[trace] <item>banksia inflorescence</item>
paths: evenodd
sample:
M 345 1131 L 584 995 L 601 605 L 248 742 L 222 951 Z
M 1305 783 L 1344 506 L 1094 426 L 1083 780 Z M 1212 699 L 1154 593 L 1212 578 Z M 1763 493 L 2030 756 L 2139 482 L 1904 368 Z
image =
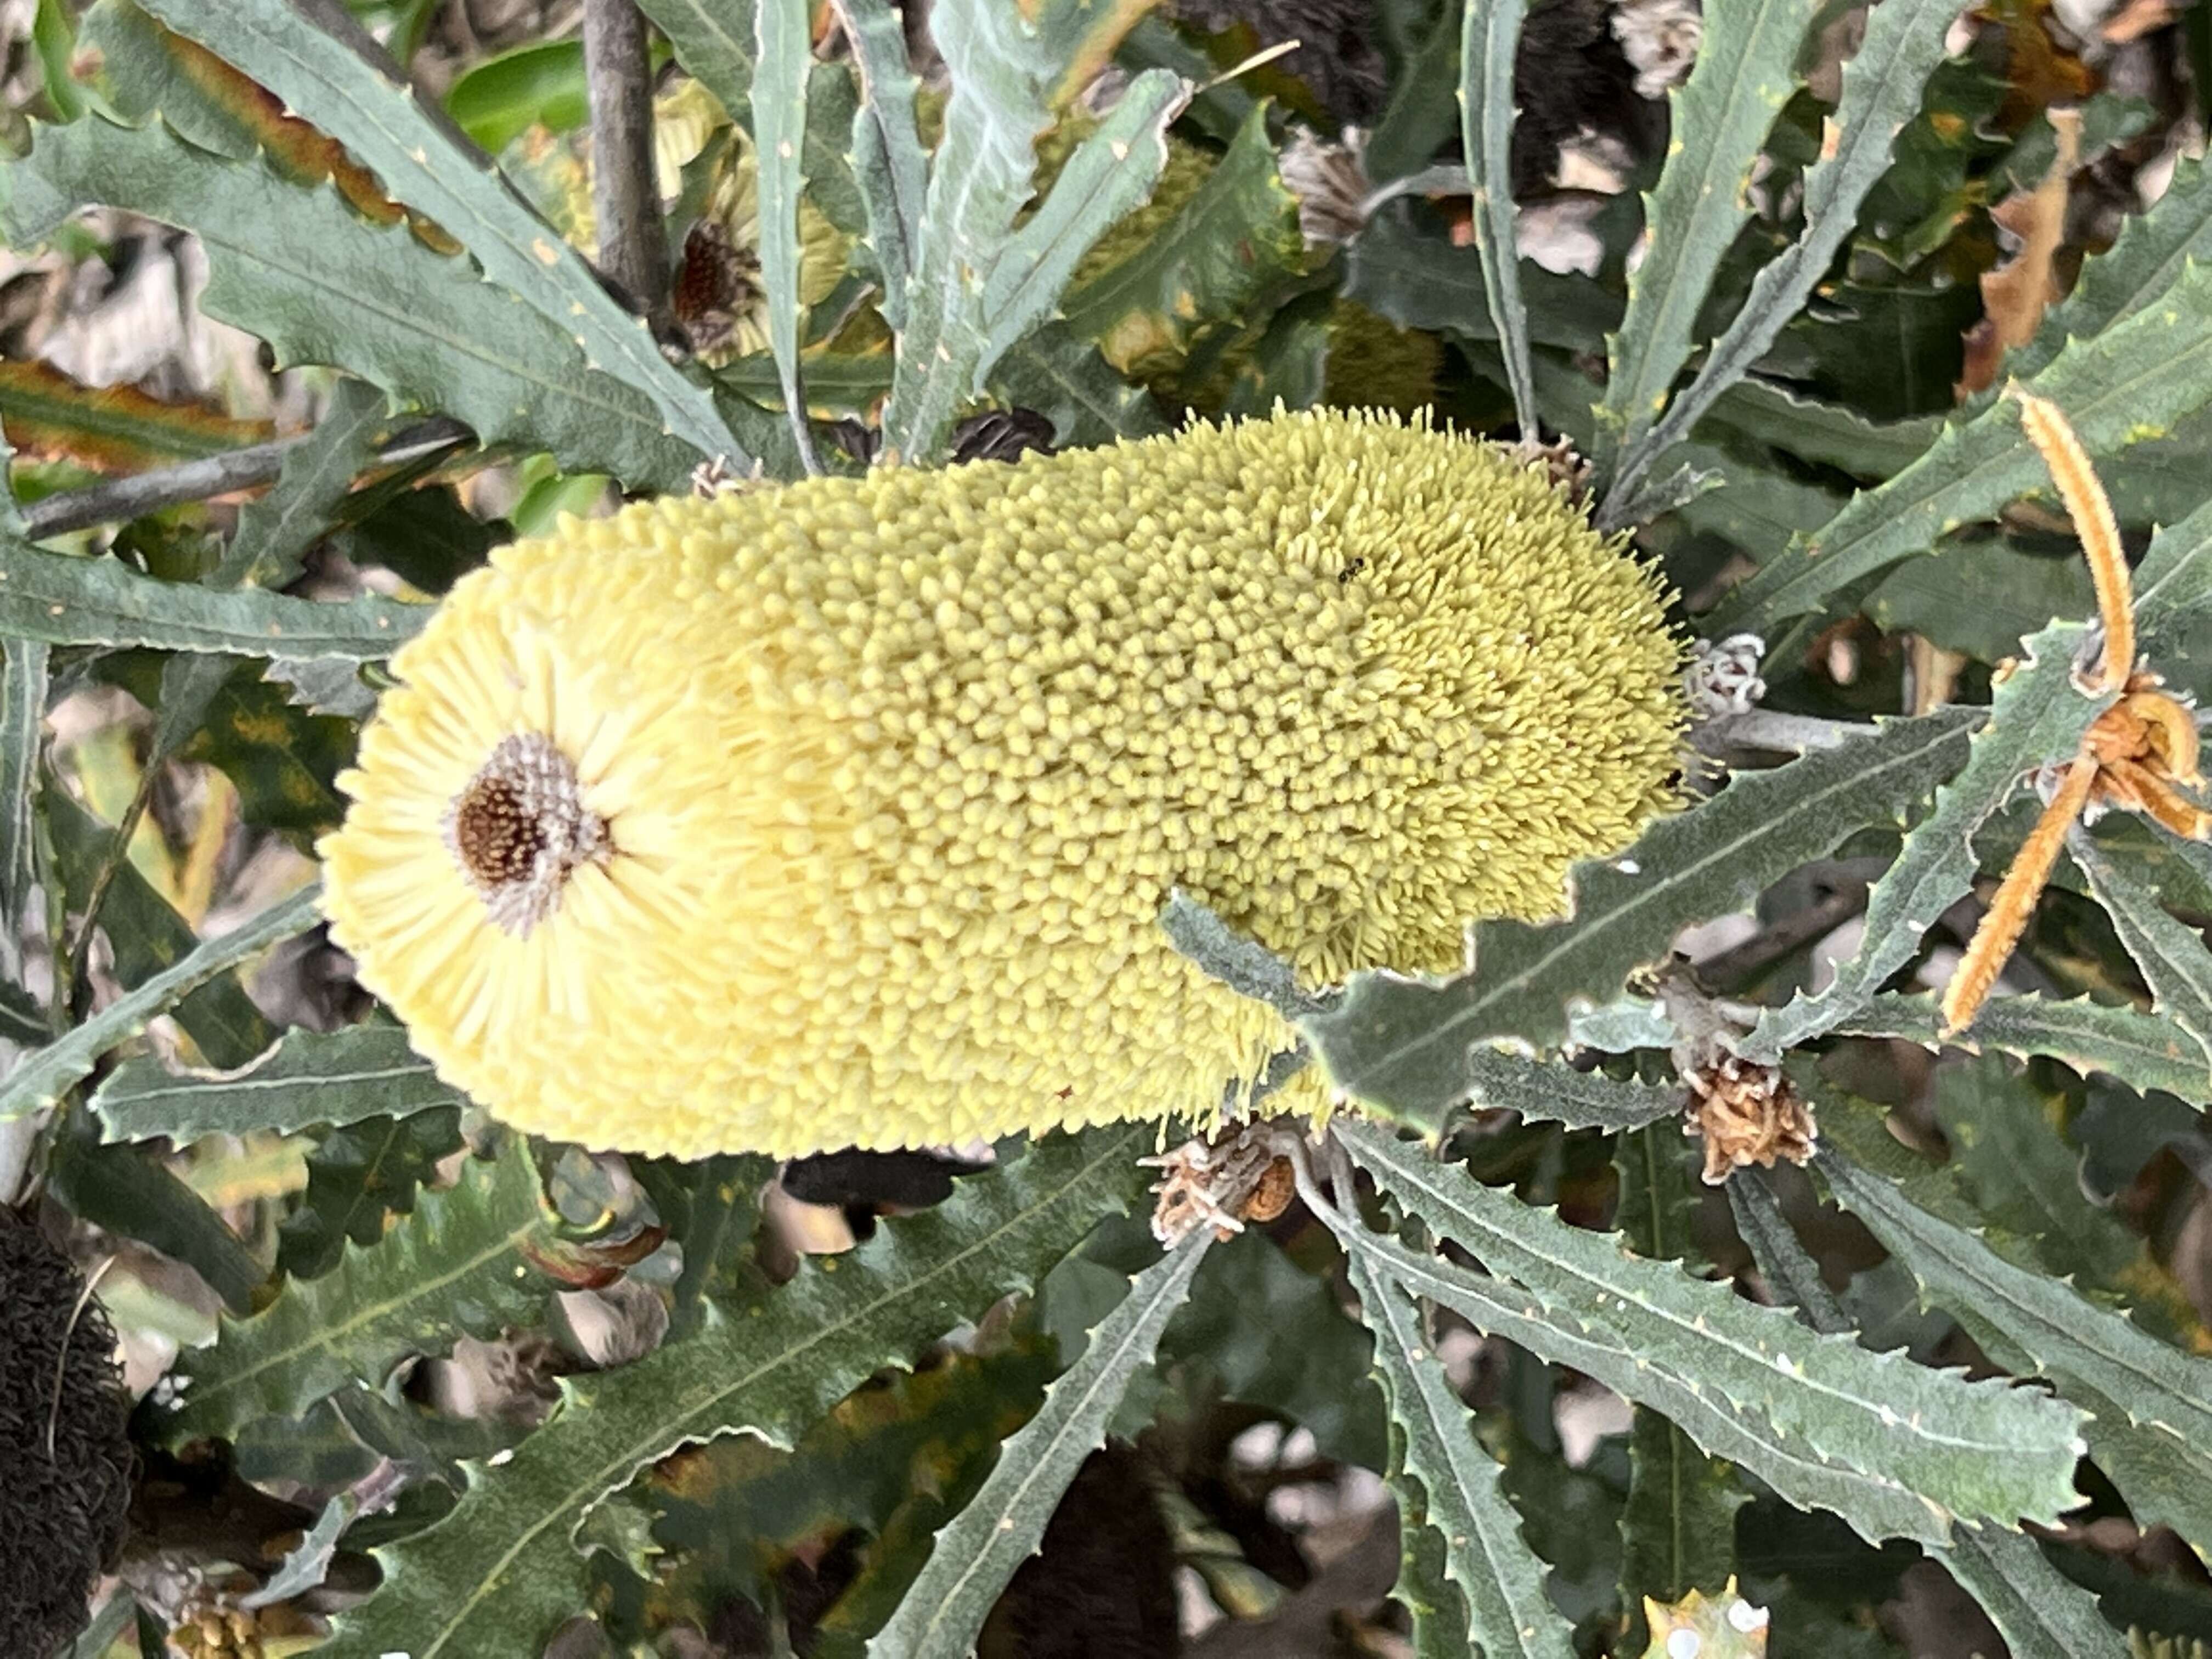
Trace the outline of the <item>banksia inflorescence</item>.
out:
M 1316 411 L 992 466 L 899 470 L 642 507 L 504 550 L 393 660 L 400 681 L 364 734 L 347 824 L 325 844 L 333 930 L 443 1074 L 520 1127 L 587 1145 L 678 1155 L 930 1144 L 1105 1121 L 1206 1115 L 1293 1038 L 1280 1015 L 1207 979 L 1155 924 L 1177 885 L 1323 984 L 1364 966 L 1439 972 L 1459 963 L 1468 919 L 1555 914 L 1573 860 L 1616 851 L 1670 800 L 1680 723 L 1679 655 L 1656 579 L 1532 470 L 1493 447 L 1385 417 Z M 1311 1074 L 1277 1097 L 1288 1109 L 1321 1103 Z
M 135 1459 L 125 1430 L 130 1404 L 114 1355 L 115 1334 L 104 1312 L 87 1293 L 85 1280 L 33 1222 L 0 1204 L 0 1651 L 13 1656 L 49 1654 L 85 1626 L 90 1588 L 123 1543 Z

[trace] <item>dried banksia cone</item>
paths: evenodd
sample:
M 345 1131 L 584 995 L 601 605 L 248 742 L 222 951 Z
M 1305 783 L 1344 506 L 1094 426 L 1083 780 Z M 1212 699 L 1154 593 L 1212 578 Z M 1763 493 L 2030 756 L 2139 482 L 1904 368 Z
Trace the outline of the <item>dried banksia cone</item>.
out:
M 53 1651 L 85 1626 L 93 1586 L 123 1541 L 134 1461 L 126 1434 L 128 1401 L 114 1356 L 115 1335 L 100 1304 L 85 1295 L 85 1279 L 33 1223 L 0 1204 L 0 1653 L 40 1656 Z
M 444 1076 L 522 1128 L 592 1146 L 675 1155 L 928 1145 L 1115 1120 L 1208 1114 L 1291 1038 L 1278 1013 L 1216 984 L 1175 951 L 1156 919 L 1177 885 L 1323 984 L 1370 965 L 1437 972 L 1459 963 L 1466 920 L 1554 914 L 1571 862 L 1619 850 L 1669 800 L 1680 725 L 1679 655 L 1655 577 L 1497 447 L 1379 416 L 1301 413 L 1004 465 L 901 470 L 645 506 L 503 550 L 392 660 L 400 685 L 364 732 L 345 826 L 323 844 L 332 931 Z M 1280 1097 L 1289 1109 L 1319 1104 L 1316 1079 Z

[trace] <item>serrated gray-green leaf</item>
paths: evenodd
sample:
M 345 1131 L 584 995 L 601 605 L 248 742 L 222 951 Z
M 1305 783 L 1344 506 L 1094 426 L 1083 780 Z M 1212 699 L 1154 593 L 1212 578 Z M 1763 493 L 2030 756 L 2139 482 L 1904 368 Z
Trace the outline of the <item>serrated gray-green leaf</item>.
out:
M 1971 890 L 1978 866 L 1972 837 L 2005 804 L 2021 780 L 2044 763 L 2073 758 L 2090 723 L 2118 696 L 2086 696 L 2073 685 L 2074 666 L 2087 631 L 2081 624 L 2065 623 L 2026 641 L 2027 663 L 1996 688 L 1987 719 L 1973 735 L 1966 764 L 1954 779 L 1934 790 L 1934 810 L 1905 836 L 1897 859 L 1869 891 L 1862 945 L 1856 955 L 1838 964 L 1830 986 L 1762 1014 L 1755 1029 L 1736 1045 L 1738 1054 L 1758 1062 L 1772 1064 L 1789 1049 L 1824 1034 L 1862 1006 L 1917 951 L 1922 937 L 1944 911 Z
M 343 1125 L 380 1115 L 399 1116 L 433 1107 L 463 1104 L 461 1092 L 438 1080 L 429 1063 L 413 1052 L 404 1029 L 368 1024 L 325 1034 L 296 1028 L 270 1054 L 242 1073 L 173 1073 L 151 1055 L 127 1060 L 102 1083 L 89 1102 L 108 1142 L 165 1136 L 180 1142 L 212 1133 L 240 1134 L 265 1128 L 291 1133 L 319 1124 Z
M 102 645 L 252 656 L 328 656 L 362 661 L 386 658 L 429 617 L 429 607 L 367 596 L 335 603 L 305 600 L 258 590 L 219 591 L 143 575 L 111 556 L 64 555 L 0 540 L 0 635 L 60 645 Z
M 1112 224 L 1147 200 L 1166 162 L 1165 128 L 1188 100 L 1188 88 L 1170 71 L 1152 69 L 1133 82 L 1097 129 L 1077 145 L 1036 212 L 1010 238 L 982 287 L 981 319 L 986 338 L 970 393 L 980 392 L 992 368 L 1009 348 L 1048 313 L 1061 295 L 1079 263 Z
M 1243 319 L 1254 299 L 1303 260 L 1304 244 L 1297 226 L 1296 198 L 1282 183 L 1264 106 L 1256 104 L 1220 159 L 1176 213 L 1144 246 L 1092 276 L 1061 302 L 1067 327 L 1086 338 L 1097 338 L 1132 313 L 1144 313 L 1169 331 L 1186 329 L 1195 320 Z
M 2212 1363 L 2160 1342 L 2122 1316 L 2089 1303 L 2061 1281 L 2008 1261 L 1971 1231 L 1915 1203 L 1891 1176 L 1847 1160 L 1832 1147 L 1822 1152 L 1815 1164 L 1836 1200 L 1860 1218 L 1918 1283 L 1924 1297 L 1963 1322 L 2001 1364 L 2053 1378 L 2069 1398 L 2090 1408 L 2089 1446 L 2125 1494 L 2136 1487 L 2130 1465 L 2144 1465 L 2178 1477 L 2191 1493 L 2190 1513 L 2177 1512 L 2162 1503 L 2137 1504 L 2144 1520 L 2168 1520 L 2192 1535 L 2202 1535 L 2212 1503 Z M 1873 1139 L 1879 1127 L 1850 1138 L 1855 1156 L 1893 1162 Z M 1824 1139 L 1841 1127 L 1824 1124 Z
M 1930 1547 L 1999 1626 L 2016 1659 L 2063 1659 L 2110 1651 L 2112 1633 L 2096 1612 L 2095 1599 L 2057 1572 L 2032 1540 L 2019 1533 L 1985 1525 L 1954 1527 L 1949 1545 Z M 1851 1329 L 1849 1316 L 1783 1215 L 1771 1188 L 1762 1178 L 1733 1179 L 1726 1186 L 1737 1227 L 1768 1284 L 1798 1307 L 1815 1330 L 1836 1334 Z
M 40 748 L 48 688 L 49 648 L 46 641 L 0 637 L 0 978 L 20 984 L 22 967 L 18 942 L 37 880 L 36 836 L 40 782 Z
M 584 1603 L 585 1561 L 571 1540 L 589 1510 L 647 1464 L 690 1442 L 746 1431 L 787 1449 L 805 1425 L 884 1364 L 908 1363 L 916 1350 L 1009 1292 L 1027 1289 L 1106 1215 L 1137 1201 L 1147 1175 L 1134 1161 L 1152 1150 L 1158 1132 L 1149 1124 L 1125 1124 L 1045 1139 L 988 1173 L 960 1182 L 944 1205 L 889 1224 L 848 1256 L 820 1258 L 753 1306 L 726 1314 L 711 1308 L 697 1333 L 629 1366 L 566 1386 L 566 1405 L 500 1469 L 470 1469 L 470 1489 L 446 1521 L 380 1553 L 386 1577 L 374 1595 L 339 1617 L 330 1659 L 378 1659 L 397 1650 L 419 1659 L 459 1659 L 539 1641 Z
M 1149 393 L 1121 379 L 1091 343 L 1076 337 L 1062 322 L 1045 323 L 1000 358 L 989 377 L 993 392 L 1006 402 L 1036 411 L 1053 422 L 1057 443 L 1064 447 L 1096 446 L 1119 437 L 1150 436 L 1167 430 Z
M 937 1534 L 930 1556 L 890 1618 L 866 1647 L 868 1659 L 967 1659 L 992 1608 L 1021 1564 L 1038 1549 L 1045 1528 L 1085 1457 L 1103 1441 L 1107 1427 L 1134 1376 L 1151 1366 L 1162 1332 L 1189 1296 L 1192 1279 L 1213 1237 L 1203 1230 L 1132 1279 L 1128 1293 L 1092 1331 L 1080 1358 L 1049 1387 L 1037 1415 L 1003 1443 L 992 1472 L 970 1503 Z
M 146 10 L 239 69 L 328 133 L 374 173 L 395 199 L 428 216 L 468 249 L 489 278 L 576 339 L 590 364 L 650 399 L 663 428 L 703 457 L 720 457 L 741 470 L 750 464 L 705 392 L 677 372 L 663 357 L 645 321 L 617 304 L 582 257 L 526 208 L 494 168 L 467 151 L 417 106 L 411 85 L 394 84 L 347 44 L 327 33 L 285 0 L 140 0 Z
M 1627 307 L 1621 327 L 1609 340 L 1610 369 L 1604 398 L 1597 409 L 1598 464 L 1606 471 L 1619 451 L 1638 443 L 1656 419 L 1691 353 L 1696 322 L 1724 258 L 1753 210 L 1747 188 L 1770 129 L 1796 87 L 1795 63 L 1818 7 L 1812 0 L 1714 0 L 1705 16 L 1706 34 L 1688 79 L 1670 100 L 1670 144 L 1657 184 L 1643 199 L 1649 236 L 1644 254 L 1629 278 Z
M 1570 998 L 1609 1000 L 1633 969 L 1662 952 L 1680 927 L 1741 908 L 1787 872 L 1826 854 L 1857 828 L 1899 823 L 1912 806 L 1968 758 L 1968 733 L 1986 711 L 1955 708 L 1911 720 L 1890 722 L 1770 771 L 1737 774 L 1717 797 L 1654 824 L 1625 855 L 1576 867 L 1571 918 L 1553 926 L 1492 921 L 1474 928 L 1474 972 L 1440 984 L 1381 973 L 1354 975 L 1338 1008 L 1298 1022 L 1339 1088 L 1380 1111 L 1431 1131 L 1469 1090 L 1468 1057 L 1482 1037 L 1510 1034 L 1541 1045 L 1565 1034 Z
M 1371 1256 L 1408 1292 L 1428 1297 L 1457 1311 L 1479 1330 L 1515 1342 L 1546 1361 L 1571 1366 L 1634 1402 L 1656 1409 L 1689 1434 L 1705 1450 L 1756 1474 L 1793 1504 L 1834 1512 L 1870 1541 L 1900 1536 L 1936 1543 L 1947 1535 L 1949 1516 L 1887 1475 L 1820 1456 L 1799 1436 L 1780 1432 L 1756 1408 L 1644 1360 L 1621 1346 L 1614 1333 L 1516 1285 L 1419 1253 L 1358 1225 L 1329 1220 L 1348 1252 Z
M 514 1137 L 495 1160 L 469 1160 L 454 1187 L 428 1194 L 372 1246 L 348 1244 L 336 1269 L 319 1279 L 289 1281 L 274 1302 L 248 1319 L 224 1322 L 215 1346 L 182 1355 L 176 1370 L 175 1406 L 160 1419 L 159 1431 L 171 1444 L 212 1435 L 233 1440 L 244 1425 L 261 1417 L 292 1418 L 350 1382 L 380 1390 L 399 1364 L 420 1354 L 443 1351 L 459 1333 L 489 1337 L 503 1325 L 534 1322 L 553 1285 L 532 1267 L 532 1249 L 553 1244 L 558 1218 L 547 1203 L 527 1145 Z
M 1806 302 L 1856 226 L 1859 206 L 1888 167 L 1895 136 L 1919 112 L 1925 80 L 1944 58 L 1946 33 L 1961 9 L 1958 0 L 1888 0 L 1869 12 L 1863 44 L 1844 69 L 1840 100 L 1828 125 L 1836 142 L 1803 178 L 1804 232 L 1799 240 L 1759 271 L 1745 303 L 1711 348 L 1693 381 L 1674 400 L 1643 441 L 1625 451 L 1608 499 L 1629 497 L 1653 460 L 1686 436 L 1717 397 L 1742 379 Z
M 1928 558 L 1909 557 L 1882 573 L 1859 603 L 1860 612 L 1888 634 L 1917 633 L 1934 643 L 1993 665 L 2019 654 L 2022 641 L 2057 619 L 2095 615 L 2094 581 L 2086 562 L 2072 546 L 2057 556 L 2029 551 L 2009 539 L 1969 533 L 1948 538 Z M 1767 550 L 1785 545 L 1794 532 L 1816 530 L 1842 507 L 1840 497 L 1814 524 L 1799 526 L 1763 544 Z M 1960 580 L 1960 562 L 1972 561 L 1972 580 Z
M 376 226 L 361 219 L 328 185 L 309 190 L 285 180 L 262 161 L 232 161 L 185 143 L 162 124 L 118 129 L 95 119 L 40 131 L 31 155 L 10 167 L 14 198 L 0 211 L 12 240 L 36 240 L 79 208 L 95 204 L 127 210 L 195 232 L 210 252 L 210 282 L 200 300 L 207 313 L 266 339 L 283 364 L 332 363 L 371 381 L 401 403 L 441 410 L 468 423 L 482 440 L 550 451 L 568 471 L 604 471 L 635 485 L 683 489 L 698 457 L 690 446 L 669 437 L 645 394 L 590 367 L 568 331 L 484 280 L 469 261 L 434 253 L 402 225 Z
M 987 372 L 983 290 L 1030 191 L 1036 168 L 1034 138 L 1051 124 L 1046 93 L 1059 70 L 1022 9 L 984 0 L 941 0 L 932 13 L 932 32 L 949 72 L 952 89 L 945 111 L 944 135 L 933 160 L 907 288 L 893 389 L 883 420 L 884 459 L 922 464 L 935 459 L 960 410 Z
M 1756 377 L 1747 377 L 1723 395 L 1711 410 L 1711 419 L 1764 445 L 1861 477 L 1885 478 L 1908 465 L 1923 453 L 1943 427 L 1941 419 L 1925 416 L 1887 422 L 1872 422 L 1845 406 L 1825 403 Z
M 2020 403 L 2005 397 L 1945 429 L 1923 457 L 1877 488 L 1857 494 L 1828 524 L 1776 556 L 1729 596 L 1707 627 L 1716 629 L 1758 629 L 1819 609 L 1830 596 L 1902 559 L 1933 552 L 1939 538 L 1960 526 L 1988 518 L 2015 499 L 2047 486 L 2044 462 L 2020 429 Z M 2063 410 L 2091 456 L 2107 455 L 2163 430 L 2212 398 L 2212 270 L 2191 262 L 2161 300 L 2090 338 L 2074 340 L 2026 386 Z
M 1681 1090 L 1616 1079 L 1559 1063 L 1528 1058 L 1480 1044 L 1468 1052 L 1466 1063 L 1471 1107 L 1513 1109 L 1528 1120 L 1557 1121 L 1571 1128 L 1619 1132 L 1632 1130 L 1678 1115 L 1683 1106 Z
M 638 9 L 666 36 L 683 67 L 719 100 L 733 120 L 744 120 L 749 112 L 757 47 L 753 0 L 638 0 Z
M 1934 1553 L 1996 1624 L 2013 1659 L 2122 1659 L 2130 1652 L 2126 1638 L 2099 1613 L 2096 1597 L 2052 1567 L 2036 1540 L 2019 1532 L 1984 1527 L 1955 1529 L 1952 1545 Z
M 812 62 L 807 0 L 755 0 L 757 54 L 751 112 L 757 158 L 758 250 L 768 313 L 770 344 L 799 458 L 808 473 L 819 473 L 803 390 L 800 359 L 799 216 L 809 68 Z
M 1405 1438 L 1402 1462 L 1426 1494 L 1428 1521 L 1443 1540 L 1443 1574 L 1464 1595 L 1468 1612 L 1468 1633 L 1487 1659 L 1568 1659 L 1573 1655 L 1572 1628 L 1551 1604 L 1545 1586 L 1547 1568 L 1522 1536 L 1521 1518 L 1502 1491 L 1500 1468 L 1474 1438 L 1466 1408 L 1421 1330 L 1418 1307 L 1376 1258 L 1355 1253 L 1349 1264 L 1351 1281 L 1374 1335 L 1376 1370 Z
M 1521 289 L 1516 205 L 1511 191 L 1511 136 L 1516 113 L 1515 70 L 1527 0 L 1466 0 L 1461 40 L 1459 100 L 1463 157 L 1472 196 L 1475 242 L 1481 265 L 1488 314 L 1496 324 L 1521 432 L 1530 438 L 1537 432 L 1537 399 L 1531 360 L 1530 329 Z
M 2068 837 L 2068 850 L 2089 882 L 2091 893 L 2110 918 L 2122 944 L 2142 970 L 2154 996 L 2156 1012 L 2191 1035 L 2212 1060 L 2212 954 L 2197 932 L 2166 913 L 2158 894 L 2116 862 L 2097 841 L 2078 827 Z
M 2198 617 L 2212 601 L 2212 500 L 2174 524 L 2159 530 L 2135 573 L 2136 611 L 2139 633 L 2154 649 L 2161 637 Z
M 175 965 L 149 977 L 58 1040 L 27 1057 L 0 1085 L 0 1121 L 44 1109 L 89 1073 L 101 1054 L 133 1035 L 194 988 L 238 966 L 265 947 L 313 927 L 319 915 L 320 887 L 318 882 L 256 915 L 230 933 L 204 943 Z
M 2166 192 L 2148 212 L 2126 217 L 2110 251 L 2085 261 L 2074 289 L 2047 313 L 2033 340 L 2005 362 L 2005 373 L 2020 379 L 2035 375 L 2054 361 L 2071 341 L 2093 336 L 2160 301 L 2190 264 L 2212 258 L 2212 185 L 2202 160 L 2185 158 L 2179 162 Z
M 1243 996 L 1267 1003 L 1289 1019 L 1325 1005 L 1322 1000 L 1300 988 L 1289 964 L 1256 941 L 1233 930 L 1215 912 L 1178 889 L 1171 890 L 1169 903 L 1160 914 L 1160 926 L 1178 951 L 1212 977 Z
M 862 99 L 853 127 L 853 166 L 868 221 L 868 240 L 882 276 L 882 307 L 884 319 L 896 332 L 903 328 L 905 299 L 921 229 L 922 208 L 928 184 L 928 161 L 918 135 L 915 106 L 916 84 L 900 15 L 884 0 L 834 0 L 860 74 Z
M 272 659 L 263 671 L 263 679 L 283 688 L 287 702 L 313 713 L 359 721 L 367 718 L 375 708 L 378 693 L 361 678 L 360 664 L 344 658 Z
M 329 526 L 357 477 L 373 462 L 380 437 L 390 426 L 384 395 L 364 381 L 349 378 L 341 380 L 315 429 L 284 458 L 278 480 L 264 495 L 240 508 L 236 530 L 208 585 L 219 588 L 244 586 L 279 591 L 296 578 L 314 541 Z
M 2071 1485 L 2080 1414 L 2044 1395 L 2001 1384 L 1982 1384 L 1918 1366 L 1903 1353 L 1875 1354 L 1844 1339 L 1808 1333 L 1786 1313 L 1744 1302 L 1729 1287 L 1690 1278 L 1677 1264 L 1637 1258 L 1614 1237 L 1582 1230 L 1486 1186 L 1380 1126 L 1347 1121 L 1335 1131 L 1380 1189 L 1440 1235 L 1469 1249 L 1490 1267 L 1611 1339 L 1644 1366 L 1662 1370 L 1758 1411 L 1781 1432 L 1801 1438 L 1819 1455 L 1892 1479 L 1948 1514 L 2014 1522 L 2022 1515 L 2049 1521 L 2080 1501 Z
M 1962 1033 L 1942 1037 L 1941 1009 L 1935 996 L 1883 994 L 1834 1028 L 1841 1035 L 1905 1038 L 1935 1048 L 1939 1042 L 1980 1052 L 1996 1050 L 2026 1058 L 2043 1056 L 2057 1059 L 2080 1073 L 2104 1072 L 2140 1092 L 2163 1090 L 2193 1103 L 2212 1100 L 2212 1066 L 2202 1042 L 2167 1017 L 2133 1008 L 2097 1004 L 2084 999 L 2055 1001 L 2033 995 L 1992 998 Z

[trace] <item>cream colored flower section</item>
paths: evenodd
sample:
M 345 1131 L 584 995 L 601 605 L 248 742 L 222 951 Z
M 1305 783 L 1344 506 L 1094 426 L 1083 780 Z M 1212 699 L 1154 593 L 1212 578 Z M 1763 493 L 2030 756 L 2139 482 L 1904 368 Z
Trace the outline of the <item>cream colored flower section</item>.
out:
M 510 549 L 461 586 L 393 665 L 403 681 L 365 733 L 347 824 L 325 844 L 335 933 L 443 1074 L 520 1127 L 588 1145 L 671 1154 L 928 1145 L 1120 1119 L 1208 1115 L 1293 1039 L 1275 1012 L 1216 985 L 1171 947 L 1157 917 L 1179 886 L 1325 984 L 1367 966 L 1438 972 L 1456 965 L 1468 920 L 1555 914 L 1573 860 L 1616 852 L 1673 799 L 1681 663 L 1655 580 L 1532 470 L 1481 444 L 1382 417 L 1315 411 L 1004 465 L 903 469 L 641 507 Z M 1279 1103 L 1318 1105 L 1314 1073 Z

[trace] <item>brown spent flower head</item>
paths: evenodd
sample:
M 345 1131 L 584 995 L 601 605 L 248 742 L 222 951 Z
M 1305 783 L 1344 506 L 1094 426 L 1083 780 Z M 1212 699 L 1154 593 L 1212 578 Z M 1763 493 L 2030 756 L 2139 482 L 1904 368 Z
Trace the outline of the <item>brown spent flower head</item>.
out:
M 46 1656 L 84 1627 L 92 1586 L 123 1543 L 136 1461 L 125 1429 L 129 1409 L 110 1322 L 68 1258 L 50 1243 L 34 1222 L 0 1204 L 0 1654 Z
M 1817 1129 L 1810 1107 L 1780 1068 L 1724 1054 L 1709 1063 L 1688 1068 L 1682 1074 L 1690 1093 L 1684 1134 L 1704 1139 L 1703 1181 L 1709 1185 L 1723 1185 L 1735 1170 L 1753 1164 L 1771 1169 L 1779 1159 L 1802 1166 L 1816 1150 Z
M 587 1145 L 675 1155 L 935 1145 L 1122 1119 L 1209 1118 L 1295 1038 L 1280 1015 L 1216 983 L 1176 951 L 1157 920 L 1176 886 L 1325 985 L 1364 966 L 1437 973 L 1459 965 L 1468 920 L 1556 914 L 1573 862 L 1615 852 L 1673 800 L 1682 718 L 1680 657 L 1656 579 L 1532 470 L 1488 445 L 1387 417 L 1317 410 L 988 466 L 897 469 L 644 505 L 500 551 L 392 660 L 398 687 L 363 732 L 346 824 L 323 844 L 332 933 L 444 1076 L 519 1127 Z M 1323 1085 L 1309 1073 L 1278 1109 L 1319 1109 Z

